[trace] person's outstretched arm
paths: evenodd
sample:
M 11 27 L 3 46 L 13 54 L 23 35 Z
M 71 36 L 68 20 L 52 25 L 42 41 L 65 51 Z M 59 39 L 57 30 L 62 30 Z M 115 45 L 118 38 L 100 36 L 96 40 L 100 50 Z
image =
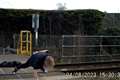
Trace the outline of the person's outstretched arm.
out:
M 36 69 L 34 69 L 33 72 L 33 77 L 34 79 L 32 80 L 39 80 L 39 78 L 38 73 Z

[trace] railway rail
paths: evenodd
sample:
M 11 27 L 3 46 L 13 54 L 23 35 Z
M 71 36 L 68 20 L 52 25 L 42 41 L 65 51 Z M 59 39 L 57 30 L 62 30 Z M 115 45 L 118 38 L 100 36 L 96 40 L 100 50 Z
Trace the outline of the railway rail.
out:
M 55 69 L 56 68 L 62 72 L 66 73 L 67 72 L 102 72 L 100 71 L 108 72 L 112 71 L 113 72 L 119 72 L 120 70 L 120 61 L 112 61 L 110 62 L 100 62 L 86 63 L 72 64 L 59 64 L 55 65 Z

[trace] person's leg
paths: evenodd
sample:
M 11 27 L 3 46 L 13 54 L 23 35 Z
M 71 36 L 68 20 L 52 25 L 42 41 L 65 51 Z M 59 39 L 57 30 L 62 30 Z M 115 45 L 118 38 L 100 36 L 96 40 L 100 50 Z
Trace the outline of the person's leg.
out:
M 26 61 L 26 63 L 16 66 L 13 72 L 16 73 L 19 69 L 24 68 L 30 67 L 29 66 L 29 65 Z
M 33 76 L 34 80 L 39 80 L 39 76 L 38 75 L 37 69 L 34 69 L 33 72 Z
M 18 65 L 19 66 L 16 66 L 13 72 L 16 73 L 19 69 L 24 68 L 25 68 L 29 67 L 32 63 L 32 55 L 26 62 L 26 63 Z

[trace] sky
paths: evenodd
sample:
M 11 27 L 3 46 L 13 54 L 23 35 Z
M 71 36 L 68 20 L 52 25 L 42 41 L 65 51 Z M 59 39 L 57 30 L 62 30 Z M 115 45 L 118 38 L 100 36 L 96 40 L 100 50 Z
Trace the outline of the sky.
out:
M 20 9 L 32 9 L 47 10 L 52 10 L 57 9 L 58 6 L 57 5 L 58 3 L 62 3 L 63 5 L 65 2 L 67 10 L 82 9 L 96 9 L 104 12 L 113 13 L 120 13 L 120 0 L 0 0 L 0 8 L 5 8 Z

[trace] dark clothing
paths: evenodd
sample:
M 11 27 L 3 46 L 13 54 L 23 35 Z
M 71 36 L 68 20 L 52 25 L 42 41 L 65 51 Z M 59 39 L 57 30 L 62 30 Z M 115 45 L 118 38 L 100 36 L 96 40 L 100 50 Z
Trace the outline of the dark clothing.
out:
M 39 69 L 39 68 L 43 67 L 44 62 L 46 58 L 48 55 L 45 53 L 35 53 L 37 54 L 33 54 L 29 59 L 27 62 L 29 65 L 30 66 L 31 66 L 35 69 Z
M 33 54 L 27 61 L 27 62 L 16 67 L 16 70 L 13 72 L 15 72 L 21 68 L 26 68 L 31 66 L 32 67 L 35 69 L 41 69 L 44 73 L 44 67 L 43 69 L 44 62 L 46 58 L 48 55 L 47 53 L 39 52 L 40 53 Z

